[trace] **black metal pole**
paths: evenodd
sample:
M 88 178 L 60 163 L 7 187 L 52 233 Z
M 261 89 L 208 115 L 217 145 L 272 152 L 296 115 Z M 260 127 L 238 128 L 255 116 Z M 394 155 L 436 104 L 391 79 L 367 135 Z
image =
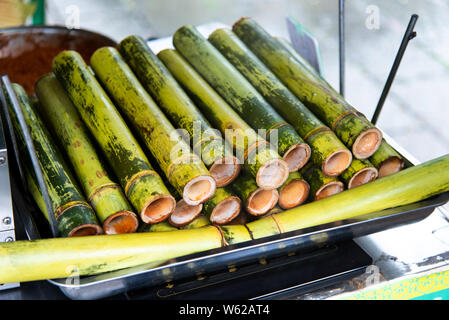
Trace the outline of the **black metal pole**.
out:
M 417 34 L 414 30 L 417 20 L 419 16 L 416 14 L 412 14 L 411 18 L 402 41 L 395 59 L 391 70 L 376 108 L 371 121 L 374 124 L 376 124 L 379 116 L 384 104 L 393 82 L 409 41 L 416 37 Z
M 15 113 L 16 113 L 19 124 L 22 129 L 26 145 L 30 158 L 33 168 L 35 172 L 40 191 L 41 191 L 43 198 L 48 214 L 50 222 L 50 226 L 54 237 L 58 237 L 59 233 L 57 226 L 56 218 L 51 203 L 49 196 L 48 190 L 44 179 L 42 169 L 36 154 L 36 150 L 27 124 L 16 96 L 8 76 L 4 74 L 1 78 L 5 89 L 9 97 L 11 97 L 11 104 Z
M 340 89 L 340 93 L 344 98 L 345 92 L 345 0 L 339 0 L 339 60 L 340 76 L 339 81 Z

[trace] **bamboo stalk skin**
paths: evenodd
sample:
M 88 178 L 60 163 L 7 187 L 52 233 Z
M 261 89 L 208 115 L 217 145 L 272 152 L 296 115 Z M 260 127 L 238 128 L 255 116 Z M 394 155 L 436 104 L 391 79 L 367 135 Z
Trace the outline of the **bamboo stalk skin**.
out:
M 103 231 L 99 224 L 93 208 L 89 205 L 71 178 L 62 162 L 62 158 L 47 129 L 43 123 L 38 113 L 36 113 L 24 89 L 19 85 L 13 82 L 12 87 L 18 99 L 20 107 L 29 130 L 35 149 L 37 158 L 39 162 L 54 214 L 56 219 L 57 227 L 62 237 L 69 237 L 81 235 L 84 232 L 92 234 L 101 234 Z M 32 195 L 38 205 L 50 223 L 50 216 L 44 203 L 43 196 L 38 186 L 37 177 L 31 164 L 31 160 L 26 150 L 25 136 L 10 102 L 8 106 L 12 121 L 15 133 L 18 138 L 18 143 L 22 154 L 23 164 Z
M 178 228 L 172 225 L 166 220 L 164 221 L 152 224 L 144 224 L 139 228 L 139 232 L 163 232 L 174 231 L 178 230 Z
M 148 263 L 154 263 L 193 253 L 221 247 L 225 244 L 220 230 L 213 226 L 198 229 L 163 232 L 137 233 L 103 236 L 47 239 L 32 241 L 23 240 L 11 242 L 0 243 L 0 283 L 19 282 L 67 277 L 69 267 L 76 268 L 80 275 L 90 275 Z M 358 217 L 387 209 L 414 203 L 442 193 L 449 191 L 449 155 L 445 155 L 375 181 L 330 197 L 279 213 L 246 224 L 252 239 L 259 239 L 273 235 Z
M 273 148 L 269 148 L 267 142 L 240 117 L 233 109 L 197 72 L 176 50 L 171 49 L 167 49 L 160 52 L 158 56 L 189 95 L 195 102 L 214 127 L 218 128 L 225 137 L 226 141 L 233 147 L 237 158 L 244 167 L 254 178 L 258 179 L 259 174 L 265 167 L 267 163 L 273 160 L 280 161 L 280 156 Z M 285 178 L 279 179 L 278 186 L 282 184 L 280 181 L 287 179 L 285 174 Z M 272 185 L 265 186 L 261 183 L 261 187 L 273 188 Z M 262 182 L 259 178 L 258 183 Z
M 165 113 L 171 121 L 179 127 L 186 130 L 190 136 L 190 141 L 193 146 L 193 150 L 201 159 L 209 169 L 217 162 L 223 161 L 227 156 L 232 155 L 220 133 L 212 127 L 206 118 L 202 115 L 198 109 L 176 81 L 164 65 L 152 51 L 141 37 L 137 36 L 129 36 L 121 41 L 118 46 L 118 49 L 127 63 L 134 72 L 142 85 L 156 101 L 158 105 Z M 238 172 L 239 167 L 233 159 L 229 159 L 229 166 L 233 164 L 233 171 L 221 183 L 221 179 L 217 179 L 220 186 L 230 183 Z
M 183 197 L 186 202 L 191 205 L 201 204 L 213 195 L 216 185 L 202 161 L 191 150 L 189 146 L 182 138 L 139 82 L 116 49 L 111 47 L 97 49 L 91 57 L 91 64 L 96 74 L 120 109 L 126 116 L 139 134 L 169 181 Z M 208 190 L 197 199 L 191 199 L 186 187 L 196 179 L 203 179 L 210 184 Z
M 242 18 L 234 24 L 232 29 L 237 35 L 288 88 L 320 119 L 335 132 L 340 139 L 352 152 L 357 159 L 368 159 L 379 147 L 383 134 L 371 124 L 363 121 L 354 115 L 354 108 L 347 103 L 335 90 L 330 90 L 327 83 L 295 59 L 291 55 L 282 45 L 253 20 L 249 18 Z
M 282 157 L 288 149 L 294 145 L 299 145 L 304 144 L 303 140 L 290 124 L 288 124 L 245 78 L 233 66 L 225 57 L 192 26 L 183 26 L 174 33 L 173 38 L 173 43 L 175 47 L 198 72 L 251 127 L 255 129 L 266 129 L 268 134 L 270 130 L 283 128 L 277 132 L 278 139 L 277 150 Z M 262 137 L 268 139 L 267 135 Z
M 175 209 L 175 200 L 169 193 L 158 174 L 154 171 L 144 153 L 131 133 L 123 119 L 80 55 L 73 51 L 63 51 L 54 58 L 52 66 L 54 73 L 78 111 L 82 119 L 102 150 L 110 165 L 120 182 L 128 199 L 137 211 L 144 222 L 158 222 L 165 219 Z
M 35 92 L 39 99 L 38 108 L 51 127 L 62 147 L 67 154 L 85 195 L 97 214 L 98 218 L 103 224 L 103 228 L 106 233 L 117 232 L 114 227 L 120 216 L 121 222 L 115 227 L 121 227 L 121 232 L 135 232 L 138 226 L 138 220 L 119 185 L 112 181 L 97 153 L 85 126 L 72 103 L 54 75 L 50 73 L 41 77 L 36 83 Z
M 221 232 L 215 227 L 211 226 L 199 229 L 179 230 L 168 232 L 147 232 L 70 238 L 69 242 L 56 238 L 31 241 L 17 241 L 0 244 L 0 283 L 20 282 L 44 279 L 64 278 L 72 275 L 74 269 L 79 276 L 96 274 L 158 261 L 162 263 L 173 258 L 193 253 L 221 247 L 223 243 Z
M 349 150 L 345 146 L 330 129 L 326 126 L 289 90 L 231 30 L 227 29 L 217 29 L 209 36 L 209 40 L 247 79 L 259 92 L 276 110 L 283 118 L 287 120 L 300 135 L 313 149 L 312 160 L 316 166 L 321 167 L 324 172 L 329 175 L 340 175 L 350 164 L 352 157 Z M 338 169 L 333 172 L 327 168 L 327 160 L 337 153 L 346 153 L 346 159 L 342 160 L 342 164 Z
M 252 239 L 251 235 L 248 229 L 243 225 L 223 225 L 225 226 L 220 226 L 220 228 L 223 234 L 224 240 L 228 246 L 229 245 L 236 244 L 248 241 L 251 241 Z
M 211 223 L 208 217 L 203 214 L 201 214 L 191 222 L 188 224 L 182 227 L 182 229 L 196 229 L 201 228 L 207 226 L 209 226 Z
M 344 187 L 343 183 L 336 177 L 330 177 L 325 175 L 320 169 L 315 167 L 312 165 L 308 165 L 302 169 L 301 173 L 308 182 L 310 186 L 310 199 L 313 201 L 319 200 L 329 196 L 343 191 Z
M 362 184 L 368 183 L 377 179 L 378 175 L 378 171 L 369 160 L 362 160 L 354 159 L 351 164 L 349 168 L 339 177 L 345 184 L 348 189 L 355 187 Z
M 217 188 L 215 193 L 213 197 L 204 203 L 203 209 L 203 213 L 208 217 L 211 223 L 220 225 L 228 223 L 238 216 L 241 210 L 241 199 L 234 194 L 232 190 L 228 187 L 223 187 L 221 188 Z

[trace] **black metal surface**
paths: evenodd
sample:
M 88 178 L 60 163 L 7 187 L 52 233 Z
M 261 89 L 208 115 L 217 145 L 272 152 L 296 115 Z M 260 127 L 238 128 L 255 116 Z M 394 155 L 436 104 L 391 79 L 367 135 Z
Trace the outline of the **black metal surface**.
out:
M 419 16 L 417 14 L 413 14 L 410 20 L 402 41 L 397 54 L 390 72 L 378 103 L 377 105 L 371 121 L 374 124 L 376 124 L 391 87 L 399 67 L 408 44 L 410 40 L 416 37 L 417 34 L 414 30 L 417 20 Z
M 180 282 L 172 282 L 156 287 L 129 291 L 126 295 L 127 299 L 178 300 L 192 300 L 277 299 L 284 299 L 287 295 L 292 298 L 320 288 L 336 280 L 341 281 L 343 275 L 347 277 L 353 277 L 364 272 L 366 267 L 372 263 L 372 259 L 352 241 L 330 245 L 308 252 L 291 252 L 285 256 L 269 259 L 262 259 L 253 264 L 237 267 L 231 267 L 225 272 L 203 275 Z

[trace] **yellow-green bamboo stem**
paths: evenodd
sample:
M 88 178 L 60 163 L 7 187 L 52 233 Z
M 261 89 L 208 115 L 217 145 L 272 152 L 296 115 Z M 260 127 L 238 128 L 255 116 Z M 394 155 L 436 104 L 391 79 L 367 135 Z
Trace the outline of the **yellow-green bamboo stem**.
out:
M 11 97 L 6 94 L 8 103 L 8 107 L 21 155 L 22 163 L 25 170 L 32 195 L 39 207 L 51 224 L 50 214 L 54 214 L 59 232 L 61 237 L 68 237 L 90 235 L 103 233 L 103 229 L 99 225 L 95 212 L 85 199 L 81 192 L 72 180 L 67 168 L 63 163 L 62 156 L 59 151 L 39 115 L 34 109 L 24 89 L 19 85 L 13 82 L 12 87 L 17 97 L 20 108 L 23 115 L 34 145 L 37 158 L 41 169 L 53 212 L 49 213 L 45 204 L 34 169 L 31 164 L 31 160 L 26 148 L 26 141 L 24 133 L 25 128 L 21 128 L 17 115 L 12 107 Z
M 233 30 L 238 36 L 304 104 L 328 126 L 333 130 L 343 143 L 352 150 L 353 155 L 359 159 L 367 159 L 379 148 L 382 138 L 382 132 L 369 123 L 361 120 L 354 111 L 355 109 L 342 97 L 334 90 L 330 90 L 327 83 L 295 59 L 291 55 L 283 46 L 251 18 L 242 18 L 233 25 Z
M 267 142 L 252 129 L 232 108 L 190 65 L 177 51 L 171 49 L 167 49 L 160 52 L 158 56 L 192 99 L 211 123 L 215 127 L 219 129 L 229 144 L 233 146 L 237 158 L 239 159 L 240 163 L 244 163 L 245 168 L 256 180 L 258 185 L 263 188 L 270 189 L 275 188 L 281 185 L 288 175 L 288 169 L 286 164 L 280 161 L 280 156 L 272 148 L 268 147 Z M 278 164 L 280 170 L 275 170 L 271 175 L 269 168 L 276 164 Z
M 184 201 L 190 205 L 197 205 L 211 198 L 215 191 L 216 183 L 199 157 L 191 151 L 190 147 L 183 139 L 143 87 L 116 49 L 111 47 L 104 47 L 95 51 L 91 58 L 91 65 L 101 82 L 130 122 L 158 163 L 168 180 L 183 197 Z
M 54 133 L 68 157 L 86 197 L 96 212 L 98 217 L 103 224 L 103 228 L 106 234 L 135 232 L 139 222 L 120 186 L 111 179 L 93 144 L 85 126 L 72 103 L 54 75 L 50 73 L 41 77 L 36 83 L 35 91 L 40 103 L 36 105 Z
M 193 150 L 201 159 L 208 168 L 220 187 L 227 185 L 236 177 L 240 169 L 240 165 L 235 157 L 233 157 L 231 151 L 219 132 L 213 128 L 204 116 L 200 112 L 163 64 L 147 45 L 141 37 L 133 35 L 122 40 L 118 45 L 118 49 L 127 63 L 139 79 L 143 86 L 152 96 L 174 125 L 187 131 L 189 135 Z
M 312 165 L 308 165 L 302 169 L 301 173 L 304 177 L 309 183 L 310 187 L 310 196 L 309 198 L 313 201 L 319 200 L 339 193 L 344 190 L 344 184 L 336 177 L 329 177 L 324 174 L 320 169 Z
M 351 164 L 349 168 L 341 175 L 340 179 L 345 183 L 347 188 L 350 189 L 358 186 L 364 184 L 368 183 L 377 179 L 378 175 L 378 170 L 373 166 L 369 160 L 362 160 L 354 159 Z
M 52 66 L 54 73 L 77 109 L 82 119 L 102 150 L 110 165 L 121 184 L 128 199 L 137 211 L 144 222 L 149 223 L 159 222 L 167 218 L 173 211 L 175 207 L 175 200 L 170 194 L 159 176 L 152 168 L 146 156 L 129 130 L 125 122 L 80 55 L 74 51 L 63 51 L 54 58 Z
M 228 187 L 217 188 L 217 189 L 213 197 L 209 200 L 204 203 L 203 212 L 206 216 L 210 219 L 211 223 L 220 225 L 228 223 L 238 216 L 241 210 L 242 205 L 241 203 L 241 199 L 234 194 L 232 190 Z
M 404 168 L 404 160 L 402 156 L 392 147 L 384 140 L 383 140 L 379 148 L 374 155 L 369 158 L 370 162 L 378 169 L 379 177 L 380 178 L 393 174 L 400 171 Z

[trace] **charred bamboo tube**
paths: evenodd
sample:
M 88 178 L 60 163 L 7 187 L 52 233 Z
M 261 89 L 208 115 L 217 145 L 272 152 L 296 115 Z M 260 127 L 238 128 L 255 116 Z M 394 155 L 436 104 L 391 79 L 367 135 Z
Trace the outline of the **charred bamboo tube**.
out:
M 445 192 L 449 191 L 449 154 L 406 169 L 400 172 L 321 200 L 307 204 L 248 223 L 246 227 L 230 225 L 221 227 L 222 233 L 217 227 L 211 226 L 198 229 L 167 232 L 136 233 L 107 236 L 100 235 L 91 237 L 46 239 L 33 241 L 24 240 L 11 242 L 0 243 L 0 283 L 18 282 L 66 277 L 70 275 L 67 271 L 69 266 L 76 266 L 79 275 L 87 275 L 110 271 L 143 264 L 163 261 L 193 253 L 221 247 L 226 243 L 232 244 L 267 237 L 274 234 L 283 233 L 357 217 L 387 209 L 414 203 Z M 252 234 L 243 232 L 247 228 Z
M 181 128 L 186 130 L 190 136 L 193 150 L 203 161 L 216 181 L 219 187 L 225 186 L 232 182 L 238 174 L 240 169 L 240 165 L 232 153 L 219 132 L 213 128 L 182 89 L 170 73 L 162 63 L 146 44 L 142 38 L 138 36 L 130 36 L 119 42 L 118 49 L 123 57 L 139 79 L 144 88 L 150 93 L 160 107 L 174 124 Z
M 378 170 L 372 165 L 370 161 L 366 160 L 362 160 L 354 159 L 350 166 L 341 176 L 341 180 L 345 183 L 347 188 L 350 189 L 358 186 L 364 184 L 371 182 L 377 179 L 378 175 Z
M 171 185 L 173 185 L 188 205 L 197 205 L 211 198 L 216 190 L 216 183 L 199 157 L 192 152 L 189 146 L 183 139 L 143 87 L 115 48 L 109 47 L 97 49 L 91 57 L 91 65 L 100 81 L 125 115 L 158 163 Z
M 290 124 L 285 121 L 246 79 L 227 61 L 225 57 L 192 26 L 184 26 L 177 30 L 173 36 L 173 43 L 176 48 L 197 71 L 252 128 L 258 130 L 262 129 L 267 131 L 261 136 L 267 139 L 272 133 L 276 133 L 278 152 L 288 164 L 290 171 L 296 171 L 306 163 L 310 156 L 310 150 L 308 146 Z
M 344 184 L 336 177 L 329 177 L 324 174 L 320 169 L 313 166 L 314 165 L 309 165 L 301 170 L 301 173 L 304 177 L 309 183 L 310 187 L 310 197 L 312 201 L 320 200 L 327 197 L 332 196 L 341 192 L 344 191 Z
M 279 198 L 279 194 L 277 189 L 266 190 L 259 187 L 254 179 L 246 171 L 242 171 L 232 185 L 234 192 L 239 196 L 242 201 L 247 212 L 255 216 L 259 216 L 264 214 L 273 208 L 277 203 Z
M 154 223 L 162 221 L 170 215 L 175 208 L 175 200 L 170 194 L 157 173 L 153 170 L 146 156 L 129 130 L 125 122 L 80 55 L 74 51 L 63 51 L 54 58 L 52 67 L 54 73 L 77 109 L 82 119 L 102 150 L 110 165 L 121 184 L 127 197 L 145 223 Z
M 376 153 L 371 156 L 369 160 L 378 170 L 378 177 L 380 178 L 396 173 L 400 171 L 404 168 L 404 160 L 402 156 L 392 147 L 384 140 L 383 140 L 379 148 Z
M 302 176 L 299 172 L 291 172 L 285 183 L 278 189 L 279 194 L 279 198 L 278 202 L 279 206 L 283 209 L 289 209 L 298 206 L 308 199 L 310 188 L 309 184 Z
M 226 141 L 233 147 L 240 162 L 244 164 L 247 171 L 256 179 L 257 183 L 261 188 L 268 189 L 272 189 L 282 185 L 281 181 L 287 179 L 288 171 L 287 165 L 279 160 L 280 156 L 273 150 L 267 146 L 267 142 L 254 131 L 192 67 L 176 50 L 167 49 L 160 52 L 158 56 L 204 114 L 214 127 L 218 128 L 225 137 Z M 275 167 L 279 167 L 280 173 Z
M 352 159 L 352 154 L 331 130 L 320 121 L 259 59 L 230 29 L 217 29 L 209 36 L 209 40 L 247 79 L 259 92 L 276 110 L 281 116 L 289 122 L 300 135 L 312 148 L 312 162 L 322 170 L 327 176 L 338 176 L 349 167 Z
M 236 217 L 232 220 L 225 225 L 245 225 L 248 221 L 248 213 L 245 211 L 247 210 L 241 210 L 237 217 Z
M 220 225 L 228 223 L 238 216 L 241 210 L 241 199 L 235 195 L 229 187 L 216 188 L 217 189 L 213 197 L 209 200 L 204 203 L 203 213 L 210 219 L 211 223 Z
M 54 75 L 50 73 L 41 77 L 36 84 L 35 91 L 40 103 L 37 105 L 42 115 L 46 119 L 67 155 L 89 203 L 91 204 L 103 225 L 103 229 L 106 234 L 136 232 L 139 222 L 137 217 L 119 185 L 112 181 L 93 144 L 86 128 L 79 116 L 77 111 Z
M 352 106 L 334 90 L 330 90 L 327 83 L 310 71 L 296 59 L 292 59 L 290 53 L 277 41 L 252 19 L 248 18 L 242 18 L 234 24 L 233 30 L 237 35 L 288 88 L 316 115 L 328 126 L 332 129 L 344 144 L 351 149 L 354 156 L 358 159 L 366 159 L 373 155 L 380 145 L 382 140 L 382 133 L 371 124 L 363 121 L 357 117 Z
M 15 133 L 18 138 L 18 143 L 21 150 L 24 167 L 26 168 L 28 181 L 32 195 L 38 205 L 50 223 L 50 218 L 49 214 L 54 214 L 56 219 L 57 227 L 62 237 L 70 237 L 102 234 L 103 231 L 98 222 L 95 212 L 85 199 L 71 178 L 62 162 L 64 162 L 47 129 L 44 125 L 39 115 L 34 109 L 24 89 L 19 85 L 14 83 L 12 85 L 29 130 L 36 151 L 36 155 L 40 165 L 48 192 L 53 211 L 52 213 L 47 212 L 41 191 L 38 186 L 37 178 L 26 150 L 26 141 L 16 115 L 10 103 L 8 105 Z M 8 102 L 12 98 L 7 96 Z

